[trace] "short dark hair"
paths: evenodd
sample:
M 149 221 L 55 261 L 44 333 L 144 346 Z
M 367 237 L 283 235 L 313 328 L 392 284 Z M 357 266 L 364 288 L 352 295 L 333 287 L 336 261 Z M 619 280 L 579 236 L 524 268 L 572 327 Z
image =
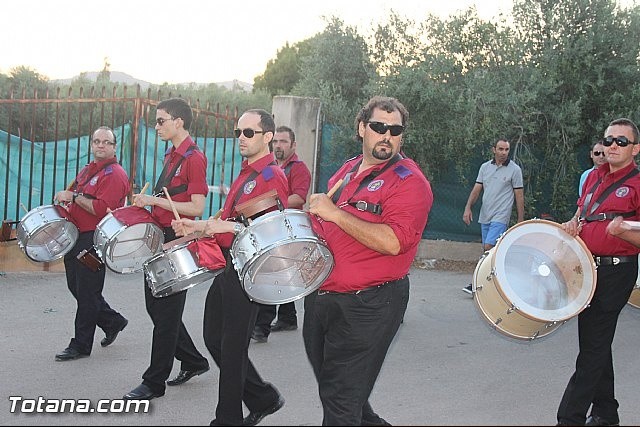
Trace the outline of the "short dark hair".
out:
M 374 96 L 367 103 L 359 112 L 356 116 L 355 123 L 355 140 L 362 143 L 362 138 L 359 134 L 359 124 L 362 122 L 368 122 L 372 115 L 375 108 L 377 108 L 390 113 L 397 111 L 401 114 L 402 120 L 402 124 L 406 129 L 409 113 L 403 104 L 395 98 L 390 97 Z
M 92 140 L 93 138 L 93 134 L 94 136 L 96 132 L 100 130 L 106 130 L 110 132 L 112 134 L 113 138 L 113 142 L 117 145 L 117 140 L 115 132 L 109 127 L 107 126 L 100 126 L 94 131 L 92 135 Z
M 267 132 L 275 133 L 275 128 L 276 128 L 274 120 L 271 114 L 266 111 L 267 110 L 261 109 L 248 109 L 244 114 L 250 113 L 260 115 L 260 126 L 262 130 L 266 133 Z
M 184 125 L 184 129 L 189 130 L 192 122 L 193 117 L 193 113 L 191 108 L 187 101 L 182 98 L 171 98 L 161 101 L 157 106 L 157 110 L 164 110 L 174 118 L 182 118 Z
M 511 143 L 510 142 L 507 138 L 501 137 L 492 142 L 492 146 L 493 148 L 497 147 L 497 143 L 501 141 L 507 142 L 509 145 L 510 147 Z
M 625 118 L 618 118 L 609 123 L 608 128 L 615 125 L 619 125 L 626 126 L 632 129 L 632 130 L 634 137 L 634 142 L 638 143 L 640 138 L 640 133 L 635 123 L 629 119 Z
M 293 130 L 287 126 L 282 125 L 284 126 L 279 126 L 276 128 L 276 132 L 286 132 L 288 133 L 292 143 L 296 141 L 295 136 L 295 134 Z

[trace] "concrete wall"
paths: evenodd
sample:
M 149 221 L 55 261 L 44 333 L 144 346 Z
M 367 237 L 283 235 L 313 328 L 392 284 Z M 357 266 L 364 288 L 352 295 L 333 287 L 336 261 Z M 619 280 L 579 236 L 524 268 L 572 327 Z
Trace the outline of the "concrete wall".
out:
M 272 112 L 277 127 L 283 125 L 290 127 L 294 132 L 296 136 L 296 152 L 301 160 L 303 160 L 312 173 L 312 180 L 310 193 L 315 192 L 316 175 L 317 165 L 317 153 L 319 149 L 320 129 L 316 129 L 320 125 L 319 116 L 321 113 L 321 101 L 317 98 L 313 98 L 290 96 L 275 96 L 273 100 Z

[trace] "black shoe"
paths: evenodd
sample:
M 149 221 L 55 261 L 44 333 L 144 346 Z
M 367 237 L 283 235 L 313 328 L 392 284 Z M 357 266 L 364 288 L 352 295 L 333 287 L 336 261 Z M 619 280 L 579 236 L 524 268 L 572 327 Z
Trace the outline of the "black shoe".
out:
M 140 384 L 140 385 L 128 393 L 123 396 L 123 400 L 150 400 L 156 397 L 164 396 L 164 391 L 160 392 L 154 392 L 151 388 L 144 384 Z
M 81 358 L 88 357 L 90 354 L 81 353 L 77 350 L 71 347 L 67 347 L 61 352 L 55 355 L 55 361 L 66 361 L 75 360 Z
M 596 415 L 591 415 L 586 418 L 585 426 L 619 426 L 619 421 L 610 421 Z
M 261 328 L 257 327 L 256 327 L 252 333 L 251 338 L 257 342 L 258 343 L 267 343 L 268 341 L 268 335 L 264 334 L 264 333 Z
M 291 324 L 278 320 L 271 327 L 271 332 L 290 331 L 296 330 L 298 328 L 297 324 Z
M 243 419 L 242 426 L 253 426 L 258 425 L 261 420 L 267 416 L 274 413 L 280 409 L 284 406 L 285 402 L 282 396 L 278 396 L 278 400 L 273 404 L 264 410 L 263 411 L 251 412 L 248 416 Z
M 208 367 L 204 369 L 189 371 L 185 370 L 181 370 L 175 378 L 166 382 L 167 386 L 173 386 L 180 385 L 186 382 L 192 378 L 192 377 L 200 375 L 206 372 L 211 368 Z
M 128 320 L 126 319 L 125 318 L 124 322 L 120 328 L 115 331 L 110 333 L 106 333 L 105 338 L 102 339 L 100 343 L 102 347 L 104 347 L 108 346 L 114 342 L 118 335 L 118 333 L 122 331 L 128 324 Z

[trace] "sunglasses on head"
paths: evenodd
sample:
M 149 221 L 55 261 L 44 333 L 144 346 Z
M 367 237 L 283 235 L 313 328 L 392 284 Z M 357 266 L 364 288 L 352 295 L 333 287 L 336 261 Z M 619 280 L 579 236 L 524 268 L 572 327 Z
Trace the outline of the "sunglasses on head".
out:
M 398 136 L 404 132 L 404 126 L 400 125 L 390 125 L 385 123 L 374 121 L 369 121 L 368 124 L 371 129 L 372 130 L 377 133 L 383 135 L 389 131 L 392 136 Z
M 248 128 L 244 128 L 246 129 L 234 129 L 234 134 L 236 138 L 239 138 L 242 133 L 246 138 L 253 138 L 256 133 L 260 133 L 264 134 L 266 132 L 262 130 L 255 130 Z
M 607 147 L 611 146 L 614 142 L 620 147 L 625 147 L 630 144 L 634 145 L 638 143 L 636 142 L 629 141 L 629 139 L 623 136 L 617 137 L 608 136 L 602 140 L 602 144 L 606 147 Z
M 593 155 L 596 156 L 602 156 L 600 155 L 604 156 L 605 155 L 604 151 L 593 151 Z

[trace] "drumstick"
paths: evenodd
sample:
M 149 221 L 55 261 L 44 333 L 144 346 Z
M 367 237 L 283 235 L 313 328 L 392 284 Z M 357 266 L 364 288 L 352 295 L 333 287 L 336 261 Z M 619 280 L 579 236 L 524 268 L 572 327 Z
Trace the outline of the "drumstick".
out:
M 339 179 L 327 193 L 326 195 L 330 198 L 334 195 L 335 192 L 339 189 L 343 182 L 343 179 Z
M 163 187 L 163 190 L 170 204 L 172 210 L 174 214 L 174 216 L 176 220 L 180 220 L 181 219 L 178 212 L 177 211 L 169 193 L 169 192 L 166 187 Z
M 148 188 L 149 186 L 149 182 L 146 182 L 145 184 L 139 193 L 140 194 L 144 194 Z
M 21 207 L 25 212 L 26 213 L 28 213 L 29 212 L 24 204 L 21 201 L 20 205 Z
M 221 215 L 223 210 L 221 209 L 216 212 L 216 214 L 211 218 L 216 219 L 220 218 Z

